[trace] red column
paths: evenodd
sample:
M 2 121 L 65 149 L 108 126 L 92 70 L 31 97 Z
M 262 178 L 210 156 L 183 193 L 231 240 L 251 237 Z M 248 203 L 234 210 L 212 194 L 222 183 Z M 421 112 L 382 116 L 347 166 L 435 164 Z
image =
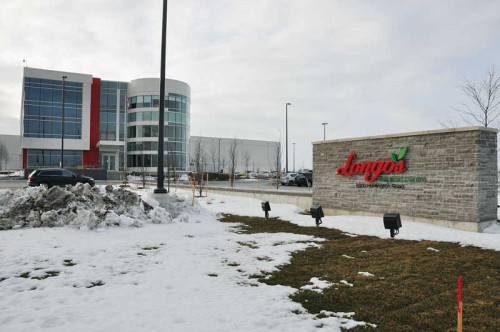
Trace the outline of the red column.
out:
M 90 122 L 90 150 L 83 152 L 83 162 L 84 166 L 89 167 L 99 167 L 99 150 L 96 144 L 99 142 L 100 122 L 100 106 L 101 78 L 93 78 L 91 89 L 91 99 Z
M 22 161 L 23 169 L 26 169 L 27 167 L 27 149 L 23 149 L 22 152 Z

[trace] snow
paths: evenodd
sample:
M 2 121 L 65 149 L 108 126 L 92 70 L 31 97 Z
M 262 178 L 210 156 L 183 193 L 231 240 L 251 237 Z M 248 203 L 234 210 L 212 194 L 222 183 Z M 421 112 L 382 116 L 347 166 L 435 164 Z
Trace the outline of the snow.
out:
M 444 242 L 456 242 L 464 246 L 475 246 L 486 249 L 500 251 L 500 226 L 495 222 L 482 233 L 470 232 L 429 224 L 414 222 L 402 219 L 402 227 L 394 240 L 402 239 L 419 241 L 426 240 Z M 382 218 L 362 216 L 328 216 L 322 218 L 323 223 L 320 227 L 334 228 L 350 234 L 375 236 L 381 238 L 390 238 L 389 230 L 384 229 Z M 211 204 L 204 205 L 207 209 L 223 213 L 251 216 L 263 216 L 263 212 L 260 208 L 261 201 L 256 199 L 211 194 Z M 300 214 L 304 210 L 293 205 L 271 203 L 270 217 L 278 217 L 301 226 L 314 226 L 314 219 L 307 215 Z
M 360 275 L 368 277 L 372 277 L 375 275 L 369 272 L 358 272 L 358 275 Z
M 310 290 L 315 292 L 322 293 L 324 289 L 326 289 L 332 286 L 333 285 L 330 281 L 322 280 L 316 277 L 314 277 L 310 279 L 309 284 L 301 287 L 300 289 L 305 290 Z
M 297 291 L 321 290 L 328 286 L 356 287 L 353 283 L 343 280 L 333 283 L 313 277 L 309 285 L 298 289 L 286 286 L 270 286 L 259 282 L 256 277 L 264 277 L 290 261 L 291 253 L 322 245 L 324 239 L 304 235 L 283 233 L 238 234 L 239 224 L 219 223 L 216 217 L 220 212 L 240 215 L 263 216 L 259 200 L 211 194 L 209 198 L 196 199 L 195 205 L 191 206 L 191 192 L 180 190 L 168 200 L 166 209 L 160 207 L 151 190 L 132 190 L 140 196 L 140 200 L 120 194 L 137 203 L 126 207 L 118 206 L 104 215 L 88 205 L 76 205 L 76 213 L 66 220 L 62 218 L 64 207 L 46 210 L 45 220 L 59 221 L 50 227 L 41 227 L 44 223 L 15 222 L 14 229 L 0 231 L 0 331 L 7 331 L 250 331 L 336 331 L 357 326 L 377 327 L 373 323 L 356 321 L 354 313 L 322 311 L 319 316 L 307 312 L 301 305 L 290 300 L 289 296 Z M 491 234 L 466 232 L 404 221 L 397 239 L 448 241 L 500 250 L 499 232 Z M 364 234 L 389 238 L 380 218 L 342 216 L 323 218 L 323 227 L 337 228 L 349 234 Z M 11 215 L 12 204 L 25 204 L 36 197 L 43 197 L 41 188 L 30 188 L 20 192 L 0 191 L 0 218 Z M 304 226 L 314 226 L 314 219 L 300 214 L 302 210 L 292 205 L 272 204 L 271 215 Z M 99 193 L 113 197 L 118 195 L 98 186 Z M 27 220 L 31 213 L 25 213 Z

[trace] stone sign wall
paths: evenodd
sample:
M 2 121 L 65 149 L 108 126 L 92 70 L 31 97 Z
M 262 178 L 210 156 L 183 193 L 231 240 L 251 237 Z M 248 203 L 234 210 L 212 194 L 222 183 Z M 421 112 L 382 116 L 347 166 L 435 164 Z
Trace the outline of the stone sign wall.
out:
M 482 127 L 450 129 L 320 142 L 313 143 L 313 159 L 314 179 L 313 202 L 321 204 L 327 215 L 350 214 L 373 215 L 382 217 L 383 213 L 400 213 L 403 219 L 427 222 L 466 230 L 479 231 L 497 218 L 497 130 Z

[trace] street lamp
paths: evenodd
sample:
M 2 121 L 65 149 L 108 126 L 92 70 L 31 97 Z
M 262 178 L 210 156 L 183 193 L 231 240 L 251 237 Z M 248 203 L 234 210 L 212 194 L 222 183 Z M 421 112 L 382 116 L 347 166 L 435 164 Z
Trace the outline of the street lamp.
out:
M 62 123 L 61 142 L 61 160 L 60 164 L 62 169 L 64 166 L 64 132 L 65 112 L 65 81 L 67 78 L 67 76 L 62 76 Z
M 157 176 L 157 187 L 154 191 L 154 193 L 167 193 L 167 191 L 164 187 L 164 172 L 163 168 L 164 160 L 164 121 L 165 87 L 165 69 L 166 47 L 166 39 L 167 17 L 167 0 L 163 0 L 162 28 L 161 51 L 161 62 L 160 85 L 160 92 L 159 115 L 158 141 Z
M 324 127 L 324 142 L 326 138 L 326 126 L 328 123 L 327 122 L 323 122 L 322 124 Z
M 292 143 L 293 147 L 293 172 L 295 172 L 295 144 L 297 143 Z
M 286 163 L 285 172 L 288 173 L 288 106 L 292 104 L 290 103 L 286 103 Z
M 221 169 L 220 168 L 220 150 L 221 138 L 218 138 L 219 143 L 218 148 L 219 146 L 218 153 L 218 168 L 217 172 L 219 173 Z
M 268 171 L 271 171 L 271 164 L 269 158 L 269 142 L 267 142 L 267 164 L 266 169 L 267 167 Z

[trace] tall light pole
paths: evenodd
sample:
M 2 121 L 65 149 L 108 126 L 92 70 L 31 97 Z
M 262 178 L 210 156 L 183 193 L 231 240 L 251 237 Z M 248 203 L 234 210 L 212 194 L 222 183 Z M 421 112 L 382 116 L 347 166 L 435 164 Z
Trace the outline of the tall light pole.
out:
M 324 127 L 324 142 L 326 139 L 326 126 L 328 123 L 327 122 L 323 122 L 322 124 Z
M 271 164 L 269 158 L 269 142 L 267 142 L 267 165 L 266 167 L 268 170 L 269 173 L 271 170 Z
M 167 193 L 167 191 L 164 187 L 164 172 L 163 168 L 164 160 L 164 115 L 165 93 L 165 69 L 166 47 L 166 39 L 167 17 L 167 0 L 163 0 L 162 30 L 161 51 L 161 62 L 160 85 L 160 92 L 159 115 L 158 141 L 157 176 L 157 188 L 153 191 L 156 193 Z
M 293 172 L 295 172 L 295 144 L 297 143 L 292 143 L 293 147 Z
M 65 126 L 64 128 L 65 118 L 65 81 L 67 78 L 67 76 L 62 76 L 62 123 L 61 142 L 61 162 L 60 164 L 62 169 L 64 166 L 64 134 Z
M 290 103 L 286 103 L 286 163 L 285 172 L 288 173 L 288 106 L 292 104 Z
M 218 168 L 217 172 L 220 172 L 221 168 L 220 170 L 220 152 L 221 138 L 218 138 L 219 144 L 218 149 L 219 147 L 218 152 Z

